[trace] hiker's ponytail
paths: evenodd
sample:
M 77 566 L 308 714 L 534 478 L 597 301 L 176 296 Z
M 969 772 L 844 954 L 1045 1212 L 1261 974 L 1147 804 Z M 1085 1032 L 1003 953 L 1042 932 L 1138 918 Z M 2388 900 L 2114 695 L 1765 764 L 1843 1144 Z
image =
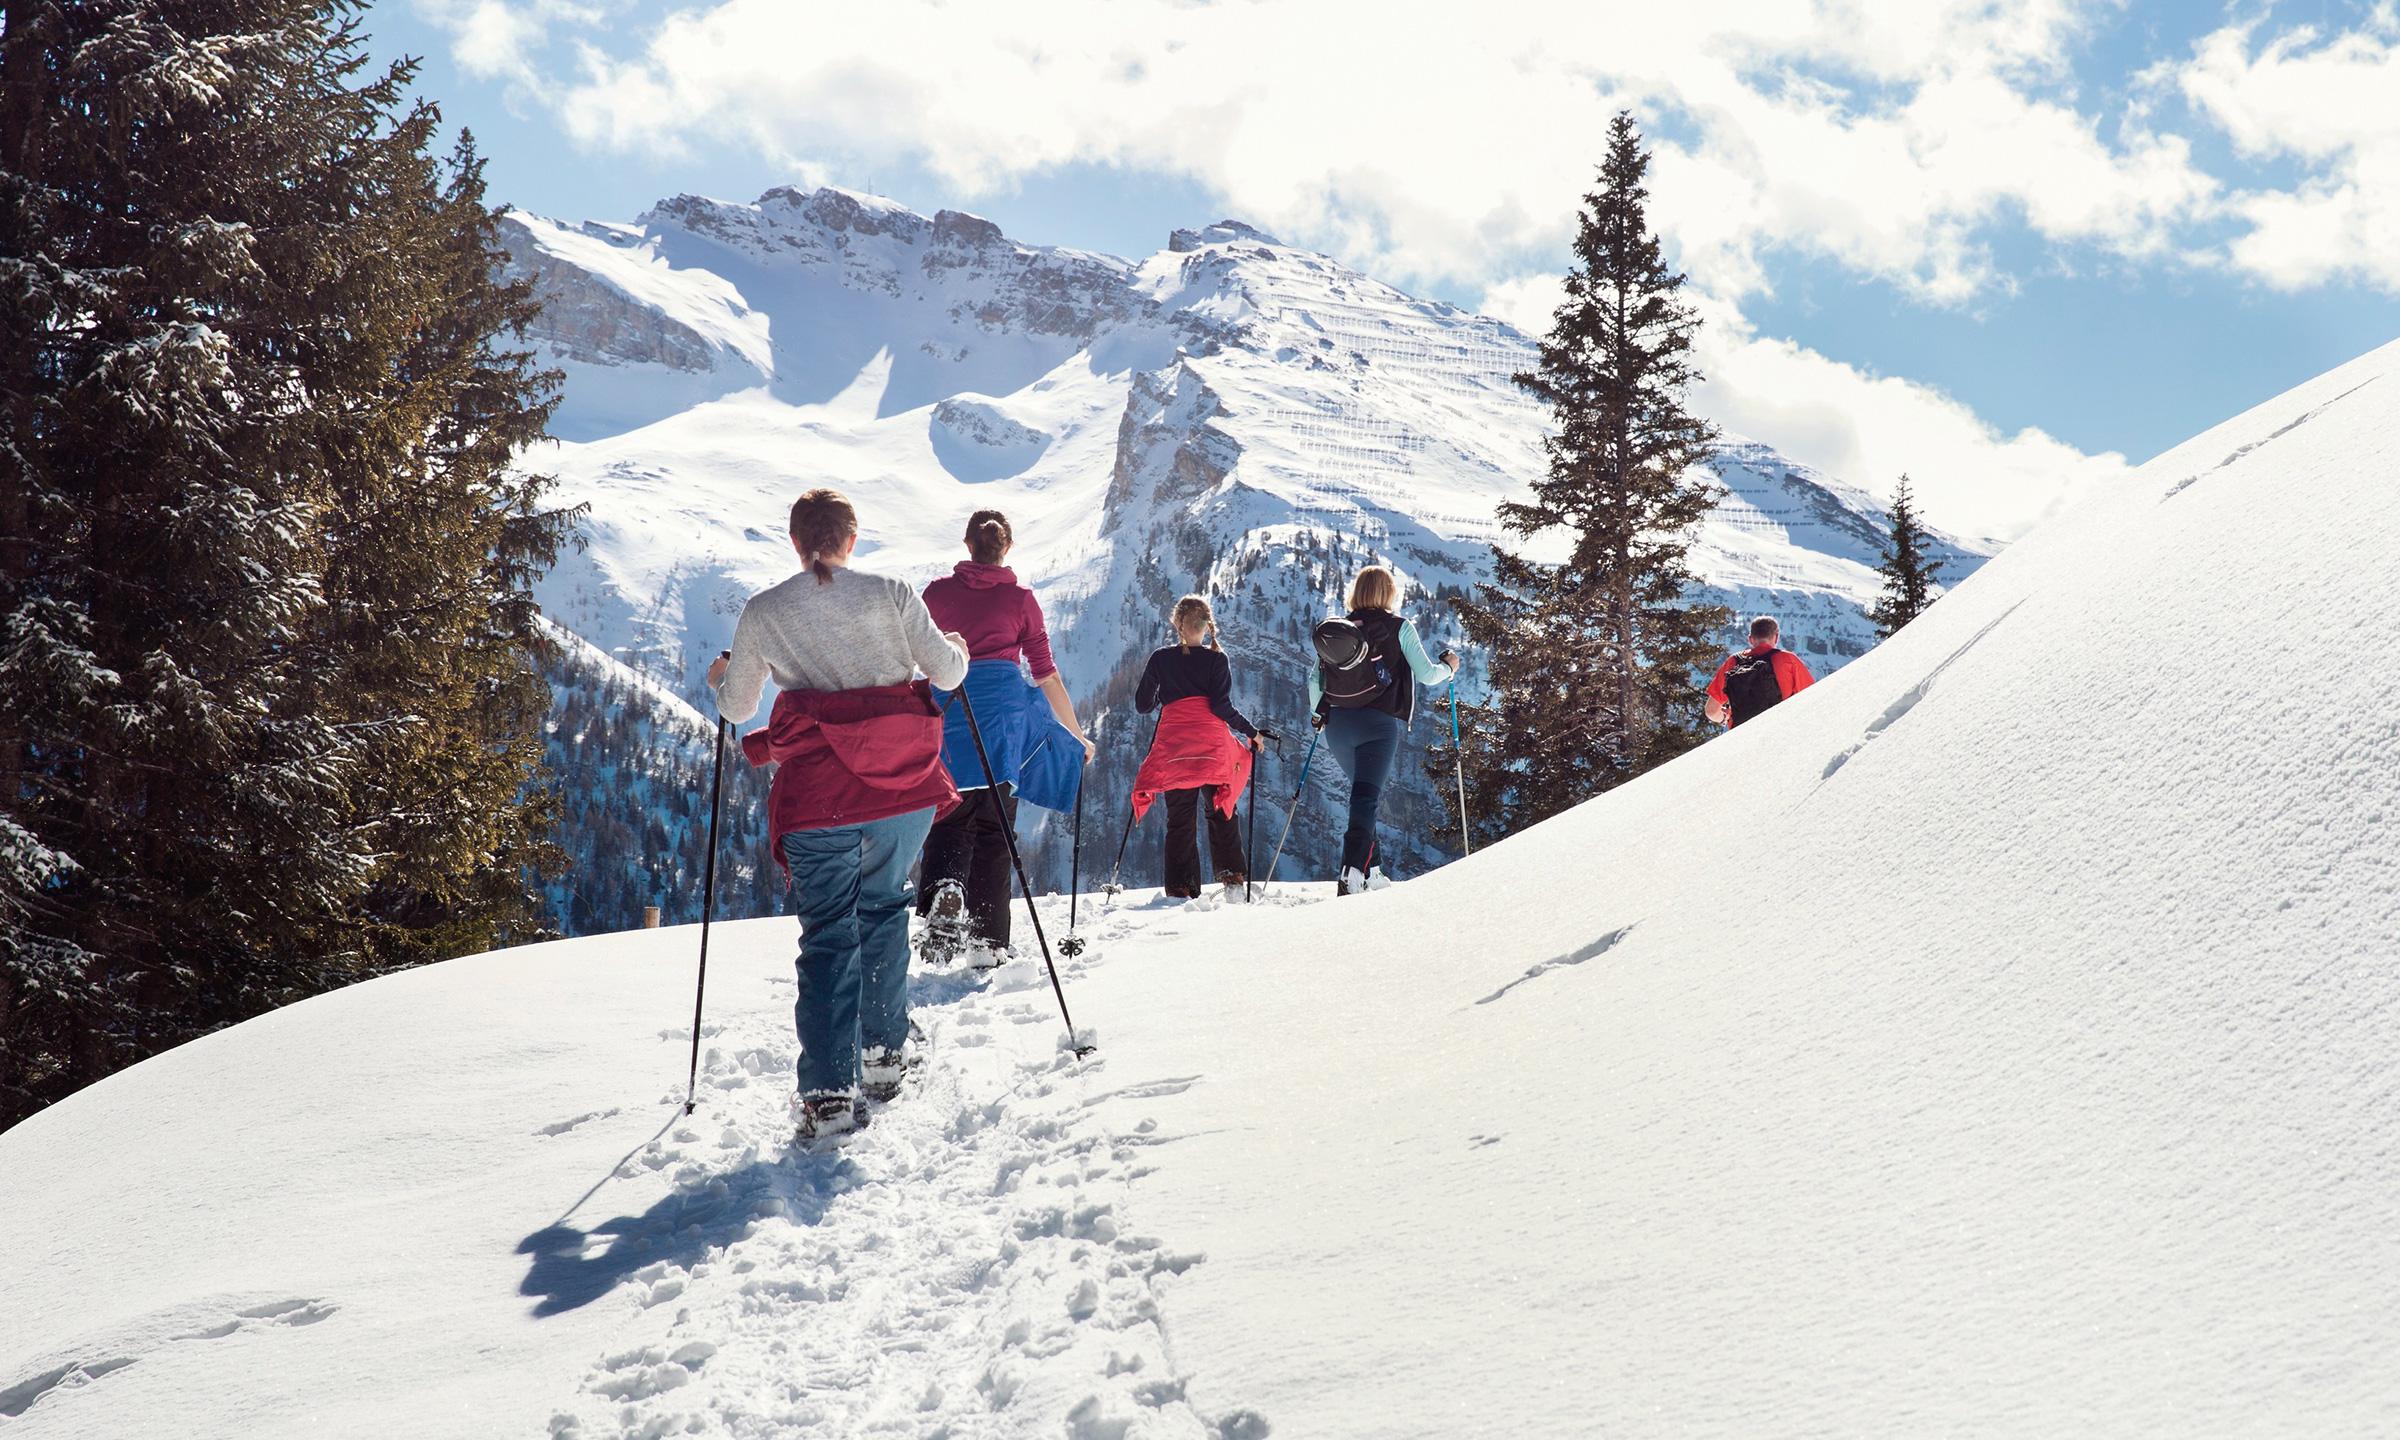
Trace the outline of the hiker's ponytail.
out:
M 832 568 L 825 557 L 839 554 L 859 530 L 854 505 L 839 491 L 822 488 L 804 492 L 793 504 L 790 520 L 790 533 L 803 558 L 821 586 L 832 582 Z
M 986 509 L 975 512 L 968 523 L 964 539 L 972 560 L 978 564 L 995 565 L 1000 564 L 1013 545 L 1013 531 L 1005 515 L 998 510 Z

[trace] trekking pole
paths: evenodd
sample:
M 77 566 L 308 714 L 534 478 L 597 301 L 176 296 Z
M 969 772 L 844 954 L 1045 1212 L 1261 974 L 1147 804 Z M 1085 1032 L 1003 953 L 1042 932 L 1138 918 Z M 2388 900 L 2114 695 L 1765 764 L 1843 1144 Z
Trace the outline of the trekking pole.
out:
M 1055 967 L 1018 847 L 1013 825 L 1003 824 L 1002 834 L 1043 954 L 1044 961 L 1068 1032 L 1070 1046 L 1077 1059 L 1089 1055 L 1095 1047 L 1081 1042 L 1076 1034 L 1058 973 Z M 998 784 L 964 683 L 953 694 L 961 705 L 979 761 L 994 796 L 999 795 Z
M 719 719 L 716 729 L 707 848 L 704 866 L 704 891 L 690 1069 L 687 1079 L 686 1115 L 692 1114 L 696 1106 L 696 1077 L 700 1046 L 708 942 L 714 907 L 714 880 L 718 839 L 718 825 L 728 722 Z
M 1459 714 L 1454 677 L 1449 686 L 1453 725 L 1454 756 L 1457 766 L 1459 808 L 1462 831 L 1462 855 L 1471 854 L 1471 841 L 1468 823 L 1463 765 L 1463 746 L 1460 736 Z
M 1084 950 L 1084 942 L 1076 933 L 1080 880 L 1080 849 L 1082 833 L 1083 787 L 1080 776 L 1073 814 L 1073 838 L 1071 852 L 1070 927 L 1069 935 L 1063 939 L 1060 947 L 1061 953 L 1072 959 Z
M 1308 778 L 1308 768 L 1322 735 L 1320 730 L 1313 733 L 1309 746 L 1304 756 L 1299 783 L 1295 788 L 1293 797 L 1287 808 L 1287 819 L 1268 869 L 1268 880 L 1272 880 L 1296 816 L 1299 802 L 1306 789 Z
M 1258 786 L 1258 776 L 1254 773 L 1251 778 L 1245 846 L 1245 903 L 1251 903 L 1255 896 L 1255 880 L 1254 876 L 1255 850 L 1256 805 Z

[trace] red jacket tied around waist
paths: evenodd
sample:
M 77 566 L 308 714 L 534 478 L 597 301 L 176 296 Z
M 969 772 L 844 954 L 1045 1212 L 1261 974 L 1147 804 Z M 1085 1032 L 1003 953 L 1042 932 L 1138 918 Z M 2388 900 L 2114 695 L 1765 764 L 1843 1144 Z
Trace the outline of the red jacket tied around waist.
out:
M 777 696 L 767 728 L 743 736 L 743 752 L 752 765 L 778 764 L 768 799 L 771 838 L 780 864 L 782 838 L 789 832 L 860 824 L 933 806 L 942 814 L 957 805 L 960 796 L 941 760 L 942 720 L 925 680 L 903 684 L 838 691 L 785 691 Z
M 1171 791 L 1202 787 L 1216 787 L 1212 802 L 1226 816 L 1232 816 L 1251 775 L 1253 754 L 1212 711 L 1208 698 L 1193 696 L 1169 702 L 1163 708 L 1152 746 L 1137 772 L 1132 797 L 1133 816 L 1138 823 L 1158 795 Z

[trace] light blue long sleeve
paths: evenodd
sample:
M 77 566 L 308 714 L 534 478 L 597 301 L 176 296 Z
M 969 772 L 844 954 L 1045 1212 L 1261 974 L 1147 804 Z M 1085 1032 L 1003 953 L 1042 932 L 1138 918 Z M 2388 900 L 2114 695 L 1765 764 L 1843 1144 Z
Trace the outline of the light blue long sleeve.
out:
M 1399 635 L 1400 648 L 1419 684 L 1429 687 L 1441 685 L 1451 680 L 1455 673 L 1452 667 L 1433 661 L 1426 652 L 1421 639 L 1412 621 L 1403 619 L 1401 623 Z M 1320 666 L 1310 665 L 1308 673 L 1308 693 L 1310 714 L 1316 713 L 1322 697 L 1322 671 Z
M 1454 677 L 1455 671 L 1451 666 L 1434 662 L 1426 653 L 1413 621 L 1402 620 L 1399 641 L 1404 656 L 1408 661 L 1420 685 L 1430 687 L 1442 685 Z

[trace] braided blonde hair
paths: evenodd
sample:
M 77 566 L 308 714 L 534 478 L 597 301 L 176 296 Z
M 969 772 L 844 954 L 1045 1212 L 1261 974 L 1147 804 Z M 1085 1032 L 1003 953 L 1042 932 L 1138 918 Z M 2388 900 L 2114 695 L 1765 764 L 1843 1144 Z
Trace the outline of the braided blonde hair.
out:
M 1171 619 L 1183 649 L 1189 651 L 1195 642 L 1189 636 L 1204 634 L 1208 649 L 1219 649 L 1212 609 L 1205 597 L 1195 593 L 1185 595 L 1176 602 L 1171 614 Z

